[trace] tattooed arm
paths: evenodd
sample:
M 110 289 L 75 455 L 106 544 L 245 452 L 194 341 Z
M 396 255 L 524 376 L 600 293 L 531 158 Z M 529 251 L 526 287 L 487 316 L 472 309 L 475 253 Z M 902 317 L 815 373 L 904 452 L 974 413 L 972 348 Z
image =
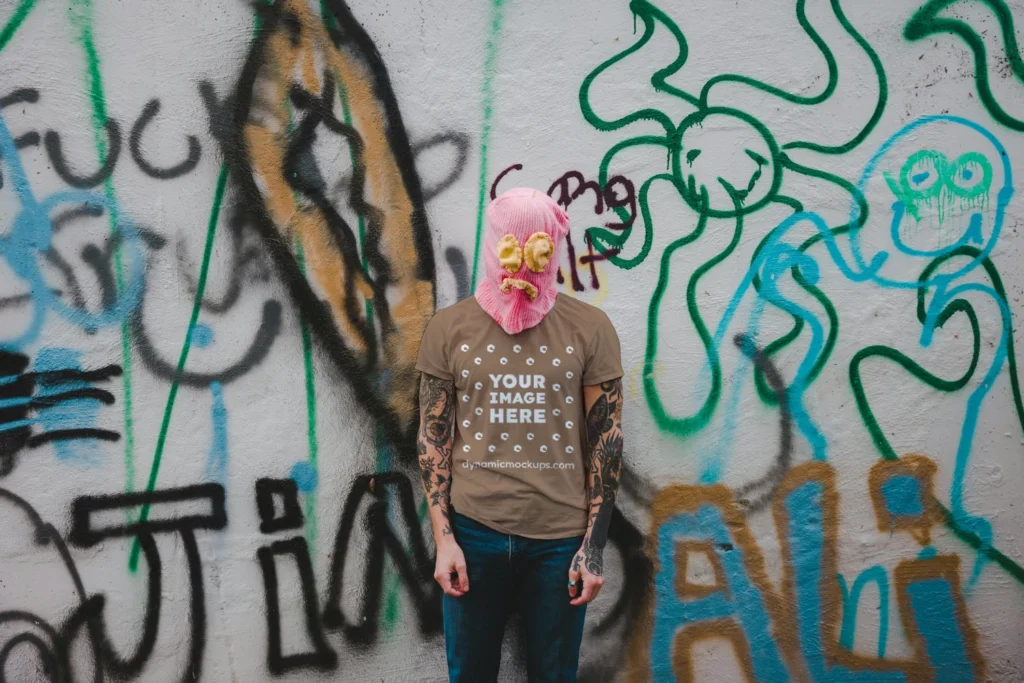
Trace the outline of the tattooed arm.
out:
M 623 395 L 621 378 L 584 388 L 587 446 L 589 455 L 587 481 L 589 500 L 588 526 L 583 543 L 572 562 L 569 574 L 572 585 L 569 590 L 573 605 L 582 605 L 594 599 L 603 584 L 603 554 L 618 488 L 622 466 L 623 436 L 621 426 Z M 577 596 L 576 584 L 582 577 L 583 591 Z
M 422 373 L 419 396 L 421 419 L 417 448 L 422 481 L 427 500 L 437 551 L 437 556 L 434 576 L 446 593 L 455 597 L 461 596 L 469 589 L 464 556 L 453 536 L 449 511 L 455 417 L 455 390 L 453 382 Z

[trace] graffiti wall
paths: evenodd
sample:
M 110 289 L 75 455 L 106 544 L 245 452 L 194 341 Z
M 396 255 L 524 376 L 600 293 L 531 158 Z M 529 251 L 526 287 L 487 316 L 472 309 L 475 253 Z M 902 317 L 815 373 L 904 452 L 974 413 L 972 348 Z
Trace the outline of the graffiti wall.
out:
M 581 666 L 582 681 L 731 681 L 996 682 L 1024 680 L 1024 503 L 1024 413 L 1018 364 L 1024 291 L 1024 210 L 1014 187 L 1024 153 L 1024 65 L 1018 44 L 1024 8 L 1006 0 L 617 0 L 598 3 L 454 2 L 5 0 L 0 13 L 0 681 L 436 681 L 446 679 L 432 543 L 414 455 L 418 340 L 431 313 L 470 294 L 479 275 L 483 208 L 494 193 L 523 184 L 545 190 L 569 211 L 573 224 L 558 278 L 564 293 L 602 307 L 620 330 L 626 371 L 626 472 L 611 529 L 606 588 L 589 612 Z M 515 624 L 505 646 L 504 680 L 525 681 Z

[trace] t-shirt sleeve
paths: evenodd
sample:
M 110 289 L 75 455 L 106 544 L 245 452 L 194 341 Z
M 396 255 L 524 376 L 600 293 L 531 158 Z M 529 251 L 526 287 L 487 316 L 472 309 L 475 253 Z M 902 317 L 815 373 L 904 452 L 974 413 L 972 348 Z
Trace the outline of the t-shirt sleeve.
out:
M 416 370 L 438 378 L 451 381 L 455 378 L 450 369 L 448 346 L 448 334 L 440 312 L 437 312 L 428 323 L 421 340 L 416 366 Z
M 586 362 L 582 378 L 584 386 L 591 386 L 622 377 L 620 342 L 616 330 L 608 317 L 603 311 L 599 311 L 599 315 L 593 337 L 588 345 Z

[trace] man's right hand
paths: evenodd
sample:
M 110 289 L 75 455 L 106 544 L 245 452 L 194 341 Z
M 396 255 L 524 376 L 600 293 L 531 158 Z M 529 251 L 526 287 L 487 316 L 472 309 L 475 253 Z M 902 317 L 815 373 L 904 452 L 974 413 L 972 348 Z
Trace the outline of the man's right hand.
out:
M 455 540 L 449 536 L 440 542 L 437 546 L 437 556 L 434 577 L 446 594 L 455 597 L 460 597 L 469 591 L 469 583 L 466 563 L 463 552 Z M 453 574 L 457 575 L 453 581 Z

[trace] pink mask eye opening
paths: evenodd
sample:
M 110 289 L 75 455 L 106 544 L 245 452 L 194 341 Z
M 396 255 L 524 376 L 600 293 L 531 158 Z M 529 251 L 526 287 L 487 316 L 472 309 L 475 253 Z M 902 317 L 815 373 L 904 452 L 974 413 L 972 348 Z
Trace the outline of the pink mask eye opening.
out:
M 528 268 L 533 272 L 538 273 L 545 271 L 549 264 L 554 252 L 554 242 L 548 234 L 543 232 L 535 232 L 527 241 L 522 250 L 523 256 Z
M 496 246 L 496 252 L 499 262 L 505 271 L 513 275 L 517 273 L 521 268 L 523 260 L 523 251 L 514 235 L 506 234 L 498 242 Z

